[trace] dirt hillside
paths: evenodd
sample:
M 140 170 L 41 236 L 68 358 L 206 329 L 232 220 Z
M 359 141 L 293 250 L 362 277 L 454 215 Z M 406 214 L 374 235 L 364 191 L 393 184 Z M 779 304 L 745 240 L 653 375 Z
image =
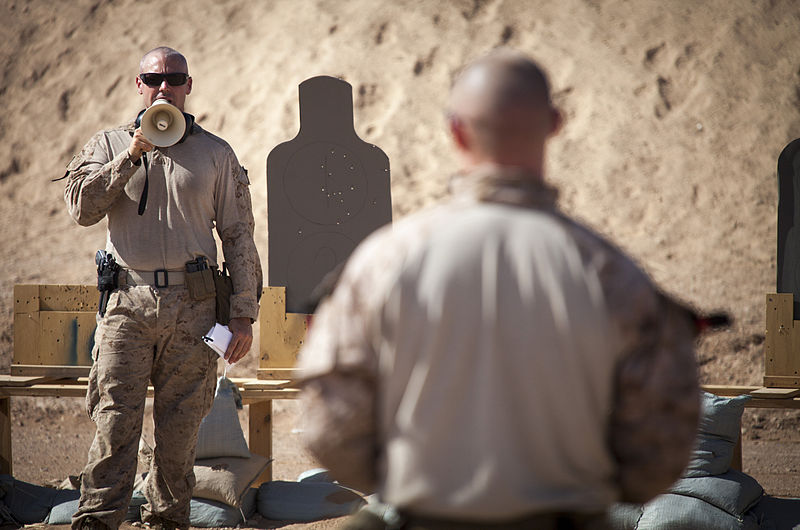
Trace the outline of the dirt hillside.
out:
M 761 384 L 763 374 L 764 294 L 775 289 L 777 185 L 775 171 L 778 152 L 800 133 L 800 47 L 796 46 L 800 12 L 794 0 L 640 0 L 524 0 L 382 1 L 356 0 L 192 1 L 77 0 L 69 2 L 6 0 L 0 6 L 0 226 L 0 369 L 9 367 L 12 344 L 12 287 L 18 283 L 92 283 L 94 251 L 104 245 L 105 223 L 81 229 L 68 217 L 62 197 L 63 183 L 51 182 L 95 131 L 130 120 L 142 106 L 133 82 L 142 53 L 158 45 L 170 45 L 186 54 L 195 85 L 186 105 L 204 127 L 228 140 L 250 172 L 260 254 L 267 267 L 265 157 L 274 146 L 295 136 L 298 129 L 297 84 L 319 74 L 339 76 L 353 85 L 356 130 L 363 139 L 381 147 L 390 158 L 394 216 L 401 217 L 441 198 L 454 166 L 442 111 L 450 82 L 462 64 L 498 45 L 512 46 L 537 58 L 550 74 L 556 99 L 567 119 L 564 131 L 550 144 L 548 178 L 561 188 L 563 208 L 612 238 L 632 254 L 665 289 L 704 310 L 725 309 L 736 317 L 732 330 L 703 338 L 698 353 L 705 383 Z M 745 466 L 770 492 L 800 496 L 800 421 L 797 413 L 746 412 Z M 32 451 L 37 442 L 30 424 L 54 424 L 63 432 L 80 423 L 80 403 L 15 401 L 14 410 L 25 415 L 14 432 L 17 478 L 43 482 L 79 472 L 91 433 L 63 433 L 62 451 L 71 458 L 55 467 L 43 465 Z M 788 449 L 776 463 L 773 441 Z M 254 358 L 236 370 L 253 372 Z M 279 409 L 296 415 L 292 404 Z

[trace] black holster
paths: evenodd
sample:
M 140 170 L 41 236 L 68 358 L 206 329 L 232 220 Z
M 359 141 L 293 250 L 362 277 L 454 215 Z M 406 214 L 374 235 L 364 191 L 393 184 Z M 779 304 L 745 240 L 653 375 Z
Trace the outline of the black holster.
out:
M 119 272 L 120 268 L 112 254 L 108 253 L 104 250 L 98 250 L 95 257 L 95 261 L 97 266 L 97 288 L 100 293 L 100 297 L 98 307 L 98 312 L 101 318 L 104 316 L 109 297 L 111 293 L 119 287 Z

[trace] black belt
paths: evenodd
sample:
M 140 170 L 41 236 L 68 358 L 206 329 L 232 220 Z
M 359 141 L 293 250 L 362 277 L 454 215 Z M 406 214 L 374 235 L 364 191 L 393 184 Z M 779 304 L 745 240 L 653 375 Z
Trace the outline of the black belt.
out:
M 544 512 L 500 522 L 480 522 L 434 518 L 403 513 L 404 524 L 401 528 L 405 530 L 608 530 L 609 528 L 605 514 L 570 512 Z
M 185 285 L 185 272 L 182 270 L 171 270 L 161 269 L 154 271 L 145 271 L 129 269 L 124 269 L 120 272 L 119 279 L 119 286 L 147 285 L 158 288 L 174 286 L 181 286 Z

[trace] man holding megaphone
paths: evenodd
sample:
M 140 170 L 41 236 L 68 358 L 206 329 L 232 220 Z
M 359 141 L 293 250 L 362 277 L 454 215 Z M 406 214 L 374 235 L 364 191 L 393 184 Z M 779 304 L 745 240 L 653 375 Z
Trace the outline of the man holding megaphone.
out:
M 212 404 L 216 378 L 217 353 L 203 344 L 202 337 L 217 321 L 228 324 L 233 336 L 224 358 L 232 364 L 247 354 L 252 343 L 252 323 L 257 316 L 261 276 L 260 262 L 253 237 L 254 225 L 247 173 L 226 141 L 202 129 L 183 108 L 193 86 L 185 56 L 170 48 L 158 47 L 143 56 L 135 82 L 145 108 L 134 121 L 117 128 L 98 132 L 67 167 L 68 182 L 64 193 L 70 214 L 80 225 L 91 225 L 108 218 L 106 250 L 98 252 L 98 282 L 101 298 L 86 408 L 98 427 L 81 480 L 81 498 L 72 528 L 118 528 L 128 510 L 137 466 L 137 454 L 148 382 L 154 386 L 155 454 L 144 490 L 148 501 L 141 509 L 143 521 L 157 527 L 180 528 L 189 527 L 189 505 L 194 482 L 193 468 L 198 427 Z M 230 280 L 219 272 L 214 227 L 220 237 Z M 231 294 L 214 286 L 232 284 Z

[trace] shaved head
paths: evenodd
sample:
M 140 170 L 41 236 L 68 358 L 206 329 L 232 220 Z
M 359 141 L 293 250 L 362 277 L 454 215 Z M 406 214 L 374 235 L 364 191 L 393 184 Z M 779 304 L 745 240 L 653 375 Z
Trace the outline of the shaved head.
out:
M 537 64 L 519 52 L 506 49 L 498 49 L 475 61 L 466 67 L 457 78 L 451 91 L 450 111 L 458 115 L 462 114 L 475 118 L 492 118 L 524 106 L 548 108 L 550 104 L 549 84 L 545 74 Z
M 149 59 L 154 56 L 160 57 L 174 65 L 182 67 L 181 71 L 184 73 L 188 73 L 188 64 L 186 58 L 178 51 L 172 48 L 164 46 L 160 46 L 151 50 L 144 55 L 140 61 L 140 73 L 144 72 Z
M 542 151 L 546 138 L 555 131 L 560 123 L 560 116 L 551 104 L 549 83 L 542 69 L 532 60 L 523 54 L 509 49 L 497 49 L 466 66 L 453 84 L 449 105 L 452 129 L 459 147 L 472 157 L 500 163 L 519 164 L 519 158 Z

